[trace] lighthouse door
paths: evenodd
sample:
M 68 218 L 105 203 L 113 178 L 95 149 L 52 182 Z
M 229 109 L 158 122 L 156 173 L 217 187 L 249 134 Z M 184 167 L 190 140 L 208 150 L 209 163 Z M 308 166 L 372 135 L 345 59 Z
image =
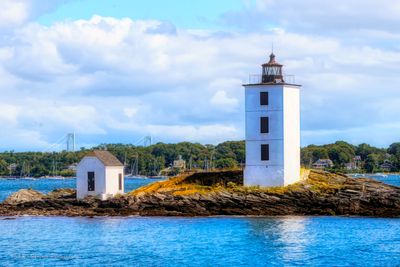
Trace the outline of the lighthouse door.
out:
M 89 172 L 87 173 L 88 177 L 88 191 L 95 191 L 95 173 L 93 172 Z

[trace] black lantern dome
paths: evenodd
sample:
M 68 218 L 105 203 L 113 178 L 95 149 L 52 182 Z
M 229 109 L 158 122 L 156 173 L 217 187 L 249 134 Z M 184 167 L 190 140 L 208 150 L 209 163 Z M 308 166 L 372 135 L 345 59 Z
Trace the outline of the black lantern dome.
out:
M 282 70 L 283 65 L 279 64 L 275 59 L 275 54 L 271 53 L 269 62 L 262 65 L 262 83 L 284 83 L 283 77 Z

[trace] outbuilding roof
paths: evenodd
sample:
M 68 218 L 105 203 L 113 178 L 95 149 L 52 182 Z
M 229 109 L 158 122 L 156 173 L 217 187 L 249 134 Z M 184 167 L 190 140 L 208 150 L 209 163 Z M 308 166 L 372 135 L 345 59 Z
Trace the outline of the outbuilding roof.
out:
M 104 150 L 95 150 L 90 152 L 85 156 L 91 157 L 95 157 L 99 159 L 104 165 L 105 166 L 124 166 L 115 156 L 108 151 Z

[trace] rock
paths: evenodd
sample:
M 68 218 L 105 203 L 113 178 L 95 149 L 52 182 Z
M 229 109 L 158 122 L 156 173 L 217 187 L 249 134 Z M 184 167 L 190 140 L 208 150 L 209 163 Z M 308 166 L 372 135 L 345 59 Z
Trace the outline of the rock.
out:
M 250 215 L 265 216 L 288 215 L 345 215 L 395 217 L 400 217 L 400 187 L 391 186 L 371 179 L 356 179 L 330 173 L 315 171 L 311 171 L 306 179 L 298 183 L 286 187 L 272 188 L 249 188 L 237 185 L 241 183 L 236 179 L 236 185 L 229 183 L 229 176 L 239 180 L 241 176 L 238 172 L 199 173 L 194 176 L 189 175 L 143 187 L 129 194 L 104 201 L 92 197 L 88 197 L 82 200 L 76 200 L 76 191 L 71 189 L 59 189 L 45 195 L 33 190 L 22 190 L 9 197 L 4 204 L 0 205 L 0 216 L 37 215 L 82 216 L 127 216 L 131 215 L 154 216 L 200 216 L 223 215 Z M 221 186 L 224 182 L 228 186 Z
M 46 195 L 37 191 L 30 189 L 23 189 L 14 193 L 6 199 L 3 203 L 9 205 L 13 205 L 30 202 L 42 201 L 46 196 Z
M 228 182 L 233 183 L 239 185 L 243 185 L 243 172 L 239 170 L 235 170 L 237 171 L 232 171 L 210 172 L 205 172 L 195 173 L 187 177 L 184 181 L 184 183 L 192 183 L 205 186 L 211 186 L 219 184 L 222 185 L 227 186 Z
M 49 193 L 48 193 L 47 197 L 52 198 L 71 198 L 75 199 L 76 197 L 76 190 L 72 189 L 57 189 L 55 190 L 54 190 Z

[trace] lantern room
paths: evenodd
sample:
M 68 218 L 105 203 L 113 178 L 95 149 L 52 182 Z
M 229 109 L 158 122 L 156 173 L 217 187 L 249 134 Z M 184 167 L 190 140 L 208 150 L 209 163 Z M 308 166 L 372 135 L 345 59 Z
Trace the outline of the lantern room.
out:
M 282 70 L 283 65 L 279 64 L 275 59 L 275 54 L 271 53 L 269 62 L 262 65 L 262 83 L 284 83 L 283 77 Z

